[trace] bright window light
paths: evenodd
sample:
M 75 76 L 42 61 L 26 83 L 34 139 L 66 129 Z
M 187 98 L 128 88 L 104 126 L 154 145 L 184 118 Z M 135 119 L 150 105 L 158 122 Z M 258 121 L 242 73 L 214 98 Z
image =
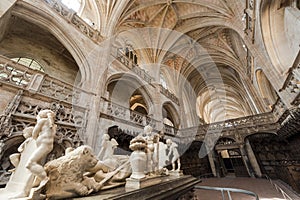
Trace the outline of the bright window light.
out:
M 81 5 L 81 0 L 61 0 L 61 2 L 69 8 L 75 11 L 75 12 L 79 12 L 78 11 Z

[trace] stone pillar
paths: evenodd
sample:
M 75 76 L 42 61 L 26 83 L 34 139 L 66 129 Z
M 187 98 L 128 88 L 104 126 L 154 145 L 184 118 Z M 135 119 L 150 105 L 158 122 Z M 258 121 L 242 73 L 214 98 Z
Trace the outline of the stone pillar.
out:
M 100 103 L 101 97 L 99 96 L 91 96 L 90 103 L 91 101 L 90 108 L 90 109 L 88 117 L 86 120 L 87 120 L 86 133 L 86 137 L 87 137 L 85 142 L 94 149 L 95 149 L 96 145 L 96 138 L 98 130 L 99 118 Z
M 254 175 L 252 167 L 249 161 L 249 159 L 247 155 L 245 150 L 245 146 L 244 144 L 240 144 L 239 147 L 243 161 L 245 165 L 247 170 L 250 177 L 254 177 Z
M 216 168 L 214 160 L 213 153 L 211 150 L 208 154 L 208 157 L 211 169 L 214 176 L 214 177 L 218 177 L 217 176 Z
M 154 84 L 155 86 L 155 88 L 151 91 L 153 92 L 152 95 L 153 104 L 152 105 L 148 105 L 150 106 L 148 115 L 152 118 L 162 123 L 157 123 L 155 129 L 158 130 L 163 130 L 164 126 L 163 125 L 162 111 L 162 107 L 160 89 L 158 84 Z
M 246 151 L 248 155 L 248 157 L 250 161 L 250 163 L 255 173 L 258 177 L 261 177 L 262 175 L 259 164 L 258 163 L 254 153 L 248 139 L 246 139 L 245 148 Z

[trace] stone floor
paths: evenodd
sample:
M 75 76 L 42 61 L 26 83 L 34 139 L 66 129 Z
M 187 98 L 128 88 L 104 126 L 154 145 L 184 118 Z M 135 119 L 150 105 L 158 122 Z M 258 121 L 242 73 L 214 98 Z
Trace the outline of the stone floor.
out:
M 241 178 L 233 177 L 227 177 L 223 178 L 214 178 L 202 179 L 202 182 L 197 185 L 204 186 L 220 187 L 237 188 L 242 189 L 254 192 L 259 196 L 259 200 L 284 200 L 284 199 L 281 193 L 277 192 L 273 185 L 271 185 L 269 181 L 265 179 L 252 178 L 240 177 Z M 214 191 L 199 189 L 197 189 L 196 192 L 198 200 L 222 200 L 221 191 Z M 233 200 L 251 200 L 256 198 L 245 194 L 233 193 L 232 196 Z M 295 195 L 291 198 L 294 200 L 300 200 L 299 196 Z M 225 200 L 229 199 L 225 193 Z

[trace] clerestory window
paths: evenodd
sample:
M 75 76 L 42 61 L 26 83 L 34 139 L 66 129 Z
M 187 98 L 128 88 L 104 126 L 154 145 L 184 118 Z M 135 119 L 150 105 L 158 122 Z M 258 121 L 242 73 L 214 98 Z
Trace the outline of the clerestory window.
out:
M 69 8 L 75 11 L 76 12 L 78 12 L 81 6 L 82 2 L 82 0 L 61 0 L 62 3 Z
M 16 57 L 18 58 L 14 58 L 10 59 L 18 63 L 28 67 L 29 68 L 36 70 L 38 70 L 44 72 L 44 70 L 42 66 L 37 62 L 33 59 L 32 58 L 20 57 Z

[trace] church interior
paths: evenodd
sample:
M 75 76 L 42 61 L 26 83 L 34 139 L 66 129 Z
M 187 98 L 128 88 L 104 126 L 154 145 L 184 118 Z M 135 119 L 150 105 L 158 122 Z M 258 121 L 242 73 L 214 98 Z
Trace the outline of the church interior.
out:
M 3 188 L 8 181 L 13 167 L 9 159 L 10 155 L 17 152 L 20 145 L 25 139 L 22 132 L 26 127 L 35 125 L 37 114 L 44 109 L 51 109 L 56 113 L 55 120 L 57 126 L 53 149 L 46 159 L 50 161 L 62 156 L 69 147 L 75 148 L 84 145 L 89 145 L 96 154 L 100 151 L 104 133 L 107 134 L 119 144 L 114 153 L 120 155 L 130 155 L 132 151 L 130 147 L 132 139 L 142 133 L 145 126 L 150 125 L 163 143 L 170 139 L 178 144 L 182 173 L 200 179 L 235 177 L 246 177 L 260 179 L 280 180 L 297 193 L 300 193 L 300 97 L 300 1 L 296 0 L 33 0 L 1 0 L 0 6 L 0 183 Z

